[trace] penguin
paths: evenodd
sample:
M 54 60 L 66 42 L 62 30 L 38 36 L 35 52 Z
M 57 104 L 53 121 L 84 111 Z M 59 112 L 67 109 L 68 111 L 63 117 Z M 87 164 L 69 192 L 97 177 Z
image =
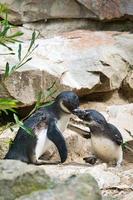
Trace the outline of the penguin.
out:
M 67 158 L 67 149 L 66 144 L 64 138 L 62 134 L 66 128 L 68 124 L 71 114 L 73 110 L 79 107 L 79 99 L 77 95 L 73 92 L 71 91 L 64 91 L 59 94 L 55 99 L 55 101 L 51 104 L 47 106 L 42 107 L 34 113 L 27 119 L 24 122 L 24 126 L 31 129 L 32 133 L 33 134 L 28 134 L 24 129 L 20 128 L 19 129 L 13 142 L 9 148 L 9 149 L 4 159 L 11 159 L 20 160 L 24 162 L 38 165 L 45 164 L 56 164 L 65 162 Z M 45 160 L 41 160 L 40 158 L 49 148 L 52 142 L 53 143 L 54 143 L 58 150 L 60 157 L 60 161 L 54 161 L 56 162 Z
M 119 166 L 120 166 L 123 160 L 123 154 L 122 147 L 123 139 L 121 134 L 117 128 L 112 124 L 108 123 L 105 118 L 102 114 L 95 110 L 91 109 L 84 110 L 76 109 L 75 111 L 74 109 L 74 114 L 78 116 L 80 119 L 84 120 L 87 125 L 89 126 L 91 134 L 91 139 L 92 153 L 95 155 L 93 159 L 93 157 L 84 158 L 85 161 L 87 162 L 91 162 L 92 159 L 93 163 L 93 165 L 95 161 L 96 163 L 96 159 L 95 156 L 100 159 L 108 163 L 111 162 L 115 161 L 116 165 Z

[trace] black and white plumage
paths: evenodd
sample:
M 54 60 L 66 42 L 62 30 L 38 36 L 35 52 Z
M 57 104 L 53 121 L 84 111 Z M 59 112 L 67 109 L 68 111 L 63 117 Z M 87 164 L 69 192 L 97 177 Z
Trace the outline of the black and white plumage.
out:
M 85 121 L 88 125 L 90 129 L 91 133 L 91 140 L 92 150 L 94 154 L 95 155 L 99 158 L 107 162 L 114 161 L 112 160 L 116 161 L 117 165 L 119 165 L 122 163 L 123 157 L 122 147 L 123 139 L 121 134 L 117 128 L 113 125 L 107 122 L 103 115 L 97 111 L 92 109 L 84 110 L 76 109 L 74 112 L 79 118 Z
M 17 134 L 5 157 L 5 159 L 11 159 L 20 160 L 27 163 L 42 164 L 47 164 L 47 163 L 51 164 L 55 164 L 55 162 L 53 163 L 52 161 L 40 160 L 40 156 L 44 154 L 46 150 L 48 150 L 51 143 L 52 142 L 55 144 L 58 150 L 61 160 L 62 164 L 67 158 L 67 149 L 66 144 L 64 138 L 62 134 L 66 128 L 70 118 L 70 116 L 74 109 L 78 108 L 79 104 L 79 100 L 77 95 L 73 92 L 69 91 L 67 91 L 60 93 L 56 98 L 54 102 L 50 105 L 42 107 L 28 118 L 29 119 L 25 120 L 24 125 L 29 128 L 32 129 L 33 135 L 30 135 L 25 132 L 22 128 L 19 129 Z

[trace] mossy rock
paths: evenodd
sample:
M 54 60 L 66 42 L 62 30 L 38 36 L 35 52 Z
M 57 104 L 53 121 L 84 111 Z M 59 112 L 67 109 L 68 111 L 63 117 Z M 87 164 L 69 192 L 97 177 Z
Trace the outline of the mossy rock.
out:
M 1 160 L 0 163 L 0 199 L 9 200 L 14 200 L 14 199 L 23 195 L 28 194 L 34 191 L 43 190 L 41 189 L 45 190 L 49 188 L 53 187 L 54 184 L 49 177 L 45 172 L 44 170 L 36 166 L 32 165 L 28 165 L 19 161 L 11 160 Z
M 33 193 L 29 195 L 23 196 L 17 199 L 18 200 L 56 200 L 54 199 L 63 200 L 101 200 L 102 198 L 97 183 L 93 177 L 89 174 L 84 174 L 77 176 L 73 176 L 63 183 L 58 184 L 54 189 L 51 189 L 47 191 L 43 191 L 33 192 Z

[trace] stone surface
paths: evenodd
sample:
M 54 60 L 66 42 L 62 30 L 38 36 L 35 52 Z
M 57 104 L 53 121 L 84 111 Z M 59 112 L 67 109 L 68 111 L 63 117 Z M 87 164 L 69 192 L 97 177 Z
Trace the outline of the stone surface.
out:
M 27 31 L 32 30 L 32 31 L 35 30 L 39 31 L 41 35 L 41 37 L 48 38 L 55 36 L 56 36 L 61 33 L 71 31 L 78 29 L 87 29 L 89 26 L 89 29 L 95 30 L 95 27 L 96 29 L 98 23 L 95 23 L 93 25 L 90 21 L 90 24 L 87 19 L 72 19 L 74 20 L 68 19 L 63 19 L 55 20 L 53 19 L 46 23 L 42 22 L 25 23 L 23 26 L 22 32 L 24 30 L 25 33 L 26 29 Z
M 8 16 L 10 21 L 13 23 L 19 24 L 27 22 L 31 22 L 43 20 L 45 21 L 48 19 L 55 19 L 60 18 L 58 19 L 65 18 L 87 18 L 89 17 L 94 18 L 96 17 L 95 14 L 94 14 L 82 5 L 77 2 L 78 1 L 72 0 L 66 0 L 68 1 L 62 0 L 44 0 L 34 1 L 29 0 L 23 1 L 19 1 L 15 0 L 14 2 L 13 0 L 7 1 L 3 0 L 0 2 L 5 3 L 7 3 L 8 6 L 10 11 Z
M 132 104 L 120 105 L 113 105 L 108 107 L 107 110 L 108 117 L 107 117 L 110 123 L 112 123 L 112 124 L 116 125 L 122 134 L 124 141 L 125 142 L 133 140 L 133 122 L 132 124 L 133 118 L 133 104 L 131 103 Z
M 5 83 L 5 87 L 10 95 L 26 105 L 33 104 L 36 99 L 36 96 L 40 90 L 45 91 L 56 80 L 56 88 L 58 88 L 58 92 L 65 90 L 72 90 L 76 91 L 79 96 L 87 95 L 91 93 L 102 92 L 108 92 L 114 90 L 119 89 L 121 85 L 127 74 L 128 69 L 128 65 L 126 60 L 131 64 L 133 63 L 132 50 L 132 42 L 133 44 L 132 36 L 127 33 L 102 32 L 94 31 L 96 32 L 81 30 L 77 30 L 79 31 L 68 32 L 52 38 L 46 39 L 38 39 L 37 44 L 38 42 L 39 46 L 36 50 L 33 55 L 33 59 L 29 62 L 17 72 L 12 75 Z M 0 68 L 3 69 L 7 59 L 10 64 L 17 63 L 17 57 L 13 57 L 8 55 L 3 57 L 0 62 Z M 28 42 L 23 43 L 23 52 L 25 52 L 28 47 Z M 5 51 L 4 47 L 0 47 L 0 52 Z M 1 96 L 5 95 L 3 90 L 3 95 L 1 91 Z M 17 52 L 17 45 L 15 47 Z
M 12 0 L 5 1 L 7 0 L 1 0 L 1 3 L 7 3 L 7 4 L 9 8 L 9 18 L 11 22 L 17 24 L 21 24 L 27 22 L 31 22 L 43 20 L 45 21 L 48 19 L 59 19 L 63 18 L 66 19 L 85 18 L 101 20 L 108 20 L 125 18 L 132 19 L 133 13 L 133 4 L 132 0 L 121 0 L 123 1 L 117 0 L 112 1 L 110 0 L 109 1 L 99 0 L 94 1 L 92 0 L 41 0 L 36 1 L 32 0 L 19 1 L 15 0 L 16 1 Z
M 22 196 L 20 195 L 31 193 L 31 192 L 43 189 L 45 190 L 51 187 L 52 187 L 53 183 L 50 179 L 48 175 L 47 176 L 44 170 L 45 169 L 40 169 L 37 167 L 33 165 L 28 165 L 19 161 L 9 160 L 1 160 L 0 163 L 0 199 L 13 200 L 16 198 Z
M 97 1 L 91 0 L 76 0 L 85 6 L 89 10 L 93 11 L 93 12 L 97 17 L 98 18 L 102 20 L 105 19 L 107 20 L 116 19 L 123 17 L 127 17 L 131 18 L 133 14 L 133 4 L 132 0 L 113 0 L 115 1 L 110 0 L 106 1 L 102 0 L 95 0 Z
M 133 198 L 133 192 L 128 193 L 130 194 L 124 195 L 125 196 L 121 199 L 124 200 L 132 200 Z
M 13 130 L 12 132 L 10 128 L 3 127 L 1 131 L 0 129 L 0 160 L 3 159 L 8 150 L 10 143 L 13 139 L 15 136 L 18 129 L 18 127 L 12 127 L 12 131 Z
M 120 183 L 120 178 L 118 174 L 115 174 L 115 169 L 114 167 L 114 171 L 108 170 L 107 166 L 105 163 L 93 166 L 89 165 L 90 164 L 86 164 L 75 162 L 70 162 L 67 164 L 56 166 L 54 166 L 54 170 L 53 171 L 53 166 L 45 166 L 46 173 L 51 177 L 52 177 L 57 181 L 61 181 L 66 180 L 72 175 L 86 174 L 88 173 L 92 175 L 97 181 L 100 188 L 101 189 L 105 189 L 110 188 L 113 186 L 115 187 L 119 185 Z M 44 166 L 39 166 L 42 168 L 44 168 Z
M 19 198 L 19 200 L 28 200 L 32 199 L 32 200 L 36 199 L 40 200 L 44 199 L 45 200 L 56 200 L 54 199 L 63 200 L 61 199 L 68 200 L 100 200 L 102 199 L 96 181 L 88 174 L 83 174 L 76 177 L 74 176 L 70 177 L 66 182 L 60 185 L 60 184 L 53 190 L 52 190 L 45 192 L 41 191 L 32 193 L 31 195 L 28 195 L 24 197 Z
M 128 194 L 131 190 L 132 192 L 133 184 L 133 165 L 128 163 L 129 164 L 124 164 L 123 166 L 119 168 L 115 167 L 106 167 L 108 166 L 104 163 L 99 165 L 92 166 L 86 165 L 88 164 L 71 163 L 68 165 L 48 166 L 45 167 L 46 172 L 49 176 L 53 177 L 56 181 L 61 181 L 66 180 L 72 175 L 86 174 L 89 173 L 95 178 L 102 192 L 103 196 L 108 196 L 108 195 L 114 198 L 114 199 L 118 197 L 118 200 L 123 198 L 124 193 L 125 194 Z M 40 167 L 43 168 L 43 166 Z
M 124 96 L 124 97 L 128 98 L 130 102 L 133 102 L 133 70 L 131 70 L 124 80 L 122 84 L 122 88 L 121 89 Z

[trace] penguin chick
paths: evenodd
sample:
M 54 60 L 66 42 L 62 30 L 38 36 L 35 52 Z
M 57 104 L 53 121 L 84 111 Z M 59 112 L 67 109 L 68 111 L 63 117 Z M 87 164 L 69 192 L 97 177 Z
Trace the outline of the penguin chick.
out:
M 91 133 L 91 138 L 92 152 L 99 158 L 106 162 L 115 161 L 117 165 L 121 165 L 123 158 L 122 146 L 123 140 L 122 136 L 118 129 L 113 125 L 107 122 L 103 115 L 95 110 L 91 109 L 87 110 L 82 110 L 76 109 L 74 112 L 79 118 L 85 121 L 88 125 L 90 129 Z
M 31 135 L 21 128 L 19 130 L 4 159 L 11 159 L 20 160 L 27 163 L 40 164 L 53 164 L 60 163 L 60 161 L 55 162 L 43 160 L 38 159 L 49 149 L 52 141 L 54 143 L 58 150 L 61 160 L 62 164 L 67 158 L 67 149 L 66 144 L 64 138 L 62 134 L 66 128 L 69 121 L 70 117 L 71 114 L 74 109 L 78 108 L 79 104 L 79 100 L 77 95 L 73 92 L 69 91 L 64 91 L 66 92 L 63 92 L 58 95 L 53 103 L 47 106 L 42 107 L 28 118 L 29 119 L 25 120 L 24 125 L 32 130 L 32 134 Z

